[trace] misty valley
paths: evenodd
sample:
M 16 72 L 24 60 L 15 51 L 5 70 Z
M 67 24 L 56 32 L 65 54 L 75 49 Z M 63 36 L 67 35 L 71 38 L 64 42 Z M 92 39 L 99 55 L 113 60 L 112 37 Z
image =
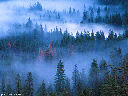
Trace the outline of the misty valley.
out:
M 3 96 L 128 96 L 128 0 L 0 0 L 0 95 Z

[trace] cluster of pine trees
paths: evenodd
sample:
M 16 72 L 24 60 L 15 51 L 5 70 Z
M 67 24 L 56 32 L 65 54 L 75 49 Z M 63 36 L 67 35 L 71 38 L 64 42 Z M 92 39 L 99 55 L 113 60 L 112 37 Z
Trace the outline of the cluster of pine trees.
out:
M 1 84 L 1 94 L 7 94 L 4 96 L 9 96 L 9 94 L 21 94 L 21 96 L 127 96 L 128 94 L 128 54 L 126 54 L 126 55 L 121 58 L 123 59 L 121 59 L 118 67 L 112 64 L 107 64 L 107 63 L 103 58 L 99 64 L 98 64 L 96 59 L 93 59 L 88 76 L 87 75 L 85 72 L 86 68 L 83 69 L 81 73 L 79 70 L 77 64 L 75 64 L 72 74 L 72 81 L 66 76 L 63 62 L 61 60 L 58 62 L 56 75 L 55 76 L 54 84 L 47 86 L 44 80 L 43 79 L 42 84 L 35 89 L 34 84 L 35 83 L 33 80 L 32 74 L 30 71 L 27 75 L 25 82 L 23 81 L 22 83 L 21 77 L 18 73 L 15 80 L 15 86 L 11 86 L 11 84 L 7 83 L 4 78 L 2 79 Z
M 112 10 L 114 9 L 112 9 L 107 6 L 105 7 L 103 8 L 105 9 L 103 9 L 99 7 L 96 9 L 95 9 L 91 7 L 90 8 L 88 11 L 84 10 L 83 14 L 83 18 L 81 22 L 82 23 L 103 23 L 112 25 L 121 26 L 127 26 L 128 24 L 128 14 L 127 9 L 124 13 L 124 11 L 120 12 L 116 11 L 118 12 L 111 12 L 110 9 Z
M 107 5 L 117 5 L 126 4 L 128 1 L 126 0 L 98 0 L 99 3 Z
M 49 55 L 45 57 L 52 58 L 54 57 L 51 55 L 53 54 L 57 56 L 53 58 L 56 58 L 64 56 L 65 56 L 65 54 L 69 56 L 73 55 L 73 53 L 78 52 L 87 53 L 85 52 L 94 51 L 100 51 L 109 48 L 113 48 L 117 46 L 118 44 L 120 47 L 121 42 L 125 41 L 127 42 L 128 37 L 128 33 L 127 29 L 123 34 L 118 34 L 114 33 L 111 29 L 107 37 L 105 37 L 105 35 L 103 31 L 99 31 L 95 33 L 94 33 L 93 29 L 91 33 L 88 31 L 80 32 L 82 33 L 77 32 L 75 37 L 71 34 L 69 34 L 68 30 L 66 30 L 63 32 L 62 33 L 62 29 L 58 29 L 57 27 L 49 32 L 47 31 L 47 27 L 46 25 L 43 29 L 42 25 L 35 24 L 35 26 L 33 23 L 30 18 L 29 18 L 27 23 L 22 25 L 18 24 L 17 26 L 16 24 L 14 28 L 11 32 L 15 33 L 14 34 L 0 39 L 0 51 L 3 52 L 4 52 L 1 56 L 2 60 L 6 60 L 7 57 L 9 57 L 9 52 L 12 52 L 14 55 L 18 53 L 23 57 L 25 57 L 21 55 L 25 55 L 22 53 L 33 54 L 31 57 L 33 58 L 37 58 L 38 55 L 40 55 L 40 51 L 42 56 L 46 54 L 50 54 Z M 49 45 L 51 46 L 52 50 L 49 50 Z
M 47 27 L 46 25 L 43 29 L 42 25 L 35 24 L 35 26 L 32 22 L 30 18 L 29 18 L 27 23 L 22 25 L 16 25 L 14 29 L 14 30 L 10 31 L 14 33 L 15 34 L 4 38 L 1 38 L 0 41 L 0 49 L 1 51 L 6 50 L 12 50 L 12 49 L 18 52 L 22 50 L 23 52 L 28 51 L 26 52 L 31 52 L 33 51 L 38 52 L 40 48 L 43 49 L 44 49 L 48 48 L 49 44 L 51 44 L 53 48 L 64 48 L 69 49 L 73 47 L 73 48 L 75 51 L 84 52 L 91 50 L 99 50 L 110 47 L 111 46 L 116 45 L 116 43 L 118 43 L 124 40 L 127 40 L 128 36 L 128 32 L 127 30 L 122 34 L 118 34 L 114 33 L 111 29 L 107 37 L 105 37 L 105 35 L 103 31 L 99 31 L 94 34 L 93 29 L 91 33 L 89 31 L 79 32 L 76 33 L 76 37 L 71 34 L 69 34 L 68 30 L 66 30 L 63 32 L 62 33 L 62 29 L 58 29 L 57 27 L 49 32 L 47 31 Z M 99 44 L 100 42 L 100 46 Z M 15 30 L 17 31 L 14 31 Z M 98 48 L 99 47 L 101 48 Z
M 30 8 L 31 11 L 42 11 L 42 5 L 38 2 L 36 3 L 32 6 Z

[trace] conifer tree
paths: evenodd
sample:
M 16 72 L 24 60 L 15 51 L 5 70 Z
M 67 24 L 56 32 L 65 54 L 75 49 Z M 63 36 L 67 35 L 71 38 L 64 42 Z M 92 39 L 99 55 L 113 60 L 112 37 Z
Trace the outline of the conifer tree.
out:
M 32 73 L 30 72 L 28 72 L 26 81 L 25 84 L 26 82 L 25 87 L 25 96 L 33 96 L 34 91 L 33 88 L 33 82 Z
M 103 58 L 100 63 L 100 70 L 107 70 L 107 64 L 105 60 Z
M 87 86 L 87 80 L 85 72 L 85 69 L 82 69 L 82 72 L 80 74 L 81 85 L 82 89 L 85 89 Z
M 38 90 L 37 95 L 38 96 L 47 96 L 46 87 L 44 80 L 43 80 L 42 84 Z
M 66 90 L 69 95 L 71 93 L 70 80 L 67 76 L 65 79 L 65 92 Z
M 13 94 L 13 91 L 10 84 L 7 84 L 6 95 L 9 96 L 11 95 L 9 94 Z
M 64 67 L 63 62 L 60 60 L 57 66 L 57 72 L 55 76 L 55 88 L 57 93 L 60 94 L 61 94 L 62 91 L 63 93 L 65 86 L 65 80 Z
M 92 62 L 89 74 L 89 81 L 90 85 L 93 89 L 93 95 L 96 96 L 98 95 L 99 88 L 98 90 L 99 82 L 99 71 L 98 67 L 97 60 L 93 59 L 93 62 Z
M 15 88 L 16 94 L 21 94 L 22 88 L 21 83 L 21 79 L 19 74 L 17 74 L 16 79 L 16 87 Z
M 64 89 L 63 93 L 60 95 L 58 96 L 70 96 L 70 95 L 66 89 Z
M 6 96 L 6 91 L 5 80 L 3 76 L 1 84 L 1 94 L 5 94 Z
M 100 22 L 101 22 L 101 16 L 100 13 L 101 15 L 101 11 L 100 7 L 98 7 L 97 12 L 97 21 Z
M 73 84 L 73 88 L 72 92 L 73 90 L 73 95 L 75 96 L 79 96 L 82 90 L 81 91 L 81 86 L 80 75 L 77 65 L 76 63 L 73 71 L 72 80 Z
M 90 17 L 90 22 L 93 23 L 94 21 L 94 12 L 93 8 L 91 8 Z
M 49 83 L 48 86 L 47 90 L 48 94 L 52 93 L 53 91 L 53 87 L 51 83 Z
M 100 77 L 100 81 L 102 84 L 107 77 L 108 75 L 108 67 L 106 62 L 103 58 L 100 62 L 99 71 L 99 77 L 100 75 L 99 79 Z

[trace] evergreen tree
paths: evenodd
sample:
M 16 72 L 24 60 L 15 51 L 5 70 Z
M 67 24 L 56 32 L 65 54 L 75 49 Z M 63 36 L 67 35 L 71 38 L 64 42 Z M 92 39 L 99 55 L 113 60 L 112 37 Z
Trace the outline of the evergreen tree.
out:
M 53 87 L 51 83 L 49 84 L 48 85 L 47 91 L 49 95 L 51 93 L 53 92 Z
M 32 28 L 32 24 L 33 24 L 30 18 L 30 16 L 27 23 L 26 22 L 26 27 L 31 28 Z
M 111 51 L 110 56 L 111 64 L 117 66 L 115 67 L 121 66 L 122 52 L 123 51 L 119 48 L 115 48 Z
M 92 31 L 91 36 L 91 40 L 95 40 L 95 38 L 93 30 Z
M 9 95 L 14 93 L 13 92 L 10 84 L 7 84 L 7 87 L 6 92 L 7 96 L 11 96 Z
M 1 84 L 1 94 L 5 94 L 6 96 L 6 91 L 5 80 L 3 76 Z
M 70 95 L 66 89 L 64 89 L 63 93 L 60 95 L 58 96 L 70 96 Z
M 85 89 L 87 86 L 87 80 L 85 72 L 85 69 L 82 69 L 82 72 L 80 74 L 81 85 L 82 89 Z
M 128 38 L 128 30 L 126 30 L 125 33 L 125 38 Z
M 28 72 L 25 86 L 25 96 L 33 96 L 34 91 L 33 88 L 33 82 L 32 73 L 30 72 Z
M 81 22 L 81 23 L 85 23 L 88 18 L 88 13 L 89 12 L 85 11 L 83 13 L 83 18 Z
M 76 63 L 75 65 L 72 77 L 73 87 L 73 95 L 75 96 L 79 96 L 82 90 L 81 89 L 80 75 L 77 65 Z
M 127 26 L 128 24 L 128 12 L 126 10 L 125 13 L 123 15 L 123 20 L 122 21 L 124 26 Z
M 108 69 L 107 64 L 105 60 L 103 58 L 100 62 L 100 67 L 99 65 L 100 69 L 99 67 L 100 74 L 99 72 L 100 80 L 100 81 L 102 84 L 108 75 L 108 71 L 107 73 Z
M 69 95 L 71 93 L 70 80 L 67 76 L 65 79 L 65 92 L 66 90 Z
M 114 33 L 111 29 L 107 39 L 109 40 L 113 40 L 114 38 Z
M 16 94 L 21 94 L 22 90 L 21 81 L 20 75 L 18 74 L 17 73 L 16 80 L 16 87 L 15 88 Z
M 114 36 L 114 40 L 117 40 L 117 34 L 115 32 Z
M 98 7 L 97 12 L 97 22 L 101 22 L 101 16 L 100 13 L 101 15 L 101 11 L 100 7 Z
M 44 80 L 43 80 L 42 84 L 38 90 L 37 95 L 38 96 L 47 96 L 46 87 Z
M 92 7 L 91 9 L 90 12 L 91 10 L 90 15 L 90 22 L 93 23 L 94 21 L 94 9 Z
M 60 94 L 61 94 L 62 91 L 63 93 L 65 86 L 64 87 L 65 84 L 65 80 L 64 67 L 63 62 L 60 60 L 57 66 L 57 72 L 55 76 L 55 88 L 57 93 Z
M 99 71 L 97 62 L 94 58 L 93 61 L 94 62 L 92 62 L 90 71 L 89 78 L 90 85 L 93 89 L 93 96 L 97 96 L 99 91 L 98 87 L 99 85 L 99 81 L 98 83 L 99 79 Z
M 110 23 L 110 19 L 108 14 L 105 15 L 105 20 L 104 20 L 106 24 L 109 24 Z

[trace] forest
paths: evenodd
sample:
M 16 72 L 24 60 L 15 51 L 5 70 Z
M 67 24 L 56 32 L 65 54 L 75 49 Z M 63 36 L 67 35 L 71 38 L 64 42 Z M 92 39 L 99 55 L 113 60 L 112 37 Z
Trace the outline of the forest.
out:
M 22 1 L 14 0 L 0 0 L 0 64 L 0 92 L 1 96 L 128 96 L 128 27 L 128 4 L 127 0 L 59 0 L 20 0 Z

